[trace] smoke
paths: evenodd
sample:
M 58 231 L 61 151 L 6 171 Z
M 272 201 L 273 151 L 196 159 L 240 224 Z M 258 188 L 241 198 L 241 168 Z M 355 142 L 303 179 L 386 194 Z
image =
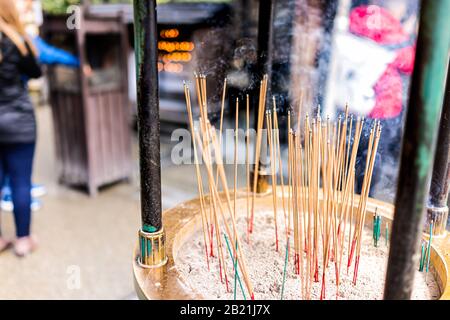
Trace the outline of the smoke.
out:
M 280 112 L 285 112 L 288 106 L 292 107 L 294 121 L 297 117 L 301 100 L 303 104 L 300 119 L 302 120 L 306 113 L 313 114 L 323 102 L 327 88 L 327 78 L 329 74 L 330 55 L 333 49 L 332 42 L 333 30 L 342 20 L 336 20 L 339 15 L 339 4 L 346 1 L 278 0 L 275 5 L 273 39 L 271 93 L 276 96 Z M 197 47 L 194 58 L 198 72 L 204 73 L 208 78 L 208 108 L 213 125 L 219 117 L 224 77 L 228 79 L 230 90 L 245 92 L 259 87 L 258 70 L 254 69 L 257 59 L 256 31 L 242 38 L 235 29 L 232 22 L 228 24 L 195 32 L 194 39 Z M 404 112 L 400 116 L 382 121 L 383 130 L 380 142 L 372 186 L 372 196 L 392 203 L 394 199 L 397 182 L 404 117 Z M 367 118 L 360 149 L 366 148 L 372 120 Z M 403 110 L 407 106 L 408 77 L 404 75 Z M 408 15 L 414 18 L 417 11 L 417 1 L 412 1 L 408 7 Z M 249 24 L 257 26 L 257 10 L 248 15 Z M 336 109 L 329 115 L 331 119 L 335 118 L 342 110 Z M 363 151 L 361 151 L 359 162 L 365 162 Z M 284 119 L 280 113 L 280 126 Z M 272 102 L 269 96 L 268 103 Z M 257 2 L 251 2 L 257 6 Z

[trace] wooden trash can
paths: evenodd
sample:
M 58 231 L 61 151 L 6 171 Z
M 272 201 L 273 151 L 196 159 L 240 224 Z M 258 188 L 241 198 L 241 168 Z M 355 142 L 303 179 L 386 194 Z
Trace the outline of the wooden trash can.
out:
M 49 93 L 52 110 L 55 136 L 59 182 L 68 186 L 86 187 L 90 195 L 96 195 L 99 187 L 129 178 L 131 174 L 131 138 L 130 119 L 131 109 L 128 97 L 127 54 L 129 46 L 127 29 L 120 14 L 116 17 L 102 17 L 90 15 L 85 12 L 80 18 L 80 28 L 71 30 L 66 26 L 67 16 L 46 16 L 42 32 L 45 39 L 54 45 L 71 52 L 80 58 L 80 68 L 71 68 L 63 66 L 52 66 L 48 67 Z

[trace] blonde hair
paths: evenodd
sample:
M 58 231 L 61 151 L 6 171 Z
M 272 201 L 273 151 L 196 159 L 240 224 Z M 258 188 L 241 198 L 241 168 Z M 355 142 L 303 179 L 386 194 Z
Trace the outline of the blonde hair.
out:
M 26 33 L 24 26 L 20 20 L 19 14 L 16 6 L 13 0 L 0 0 L 0 31 L 12 41 L 18 49 L 23 56 L 28 54 L 26 43 L 33 54 L 37 57 L 37 51 L 35 47 Z

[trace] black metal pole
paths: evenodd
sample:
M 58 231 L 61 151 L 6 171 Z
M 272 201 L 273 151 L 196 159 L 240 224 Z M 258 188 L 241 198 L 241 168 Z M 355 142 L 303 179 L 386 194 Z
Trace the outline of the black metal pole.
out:
M 429 189 L 430 175 L 434 158 L 438 125 L 443 101 L 445 80 L 450 46 L 450 21 L 447 16 L 450 11 L 450 0 L 422 1 L 415 67 L 412 79 L 404 133 L 398 185 L 395 203 L 395 211 L 384 297 L 386 299 L 410 299 L 412 291 L 413 281 L 419 258 L 418 252 L 424 215 L 425 201 Z
M 275 5 L 273 0 L 259 0 L 258 22 L 257 43 L 257 56 L 256 71 L 259 80 L 262 80 L 263 76 L 267 74 L 269 83 L 267 95 L 270 97 L 270 88 L 272 71 L 273 41 L 273 31 L 274 9 Z M 255 123 L 255 129 L 256 129 L 258 117 L 258 113 L 256 111 L 254 115 Z M 259 94 L 259 86 L 255 86 L 255 99 Z
M 156 0 L 134 0 L 134 25 L 137 78 L 138 135 L 139 141 L 140 180 L 141 190 L 141 208 L 142 230 L 146 232 L 157 232 L 162 228 L 161 213 L 162 215 L 161 198 L 161 177 L 160 154 L 160 131 L 159 108 L 158 76 L 157 61 L 158 56 L 157 47 L 157 30 L 156 7 Z
M 257 65 L 257 69 L 261 80 L 264 74 L 268 74 L 270 81 L 271 69 L 271 56 L 273 52 L 272 48 L 273 42 L 273 26 L 274 4 L 274 0 L 259 0 L 258 26 L 257 43 L 258 47 L 257 52 L 258 56 Z

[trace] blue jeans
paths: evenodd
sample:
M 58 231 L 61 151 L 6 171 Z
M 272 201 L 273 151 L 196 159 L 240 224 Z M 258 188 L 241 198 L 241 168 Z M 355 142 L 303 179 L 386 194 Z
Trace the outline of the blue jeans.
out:
M 31 213 L 31 194 L 30 196 L 32 168 L 35 146 L 35 142 L 31 143 L 14 143 L 8 144 L 0 143 L 0 186 L 4 186 L 4 180 L 6 176 L 8 177 L 12 195 L 12 199 L 14 207 L 14 216 L 16 227 L 16 234 L 18 238 L 30 235 Z

